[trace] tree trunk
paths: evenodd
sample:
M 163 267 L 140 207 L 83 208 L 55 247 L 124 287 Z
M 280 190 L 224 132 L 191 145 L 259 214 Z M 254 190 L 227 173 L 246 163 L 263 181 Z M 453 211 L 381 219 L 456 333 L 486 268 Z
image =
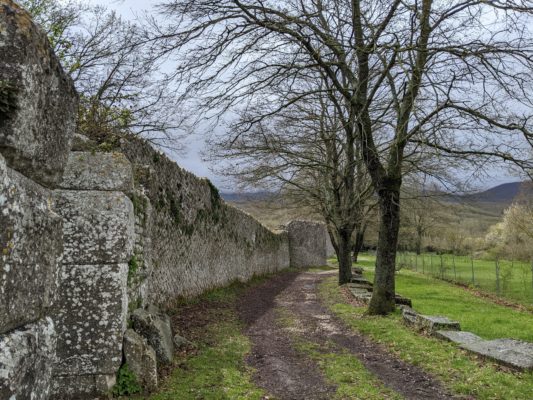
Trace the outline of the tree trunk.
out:
M 352 242 L 351 238 L 352 236 L 353 230 L 347 229 L 341 229 L 338 233 L 338 250 L 337 254 L 339 263 L 339 285 L 349 283 L 352 277 L 352 263 L 351 256 Z
M 368 314 L 373 315 L 385 315 L 395 310 L 395 262 L 397 249 L 400 220 L 400 216 L 399 189 L 391 188 L 387 188 L 379 191 L 380 222 L 379 229 L 379 236 L 373 294 L 368 309 Z
M 353 262 L 357 262 L 358 260 L 358 255 L 362 248 L 364 243 L 365 228 L 360 227 L 362 228 L 356 230 L 355 243 L 353 249 Z
M 417 255 L 419 255 L 421 254 L 422 242 L 422 235 L 419 233 L 417 233 L 417 236 L 415 246 L 415 250 Z

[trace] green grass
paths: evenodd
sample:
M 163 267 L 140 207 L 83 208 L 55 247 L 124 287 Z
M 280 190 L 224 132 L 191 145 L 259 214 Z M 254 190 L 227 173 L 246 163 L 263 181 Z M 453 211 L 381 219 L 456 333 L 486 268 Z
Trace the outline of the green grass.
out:
M 448 255 L 424 254 L 417 256 L 413 253 L 399 253 L 397 262 L 406 266 L 411 269 L 440 278 L 474 286 L 483 290 L 526 305 L 533 305 L 533 285 L 531 273 L 532 267 L 530 263 L 502 260 L 498 261 L 498 269 L 494 260 L 471 259 L 470 257 Z
M 320 295 L 325 304 L 349 326 L 374 340 L 384 345 L 392 352 L 405 361 L 418 366 L 437 377 L 453 392 L 460 395 L 472 396 L 480 400 L 498 399 L 503 400 L 528 400 L 532 399 L 533 373 L 514 373 L 503 370 L 491 362 L 478 360 L 474 357 L 459 349 L 453 344 L 417 334 L 402 323 L 398 312 L 387 317 L 374 317 L 364 316 L 365 309 L 346 304 L 338 289 L 335 278 L 329 278 L 320 285 Z M 415 307 L 420 299 L 414 297 Z M 512 324 L 513 318 L 509 316 L 508 321 Z
M 463 288 L 423 274 L 403 269 L 396 274 L 396 291 L 400 294 L 409 298 L 413 301 L 413 308 L 422 314 L 443 315 L 460 322 L 463 330 L 472 332 L 486 339 L 503 338 L 509 338 L 520 339 L 533 342 L 533 316 L 531 312 L 515 310 L 495 303 L 489 300 L 478 297 Z M 365 255 L 365 275 L 368 279 L 373 280 L 373 268 L 374 260 L 372 256 Z
M 207 307 L 204 312 L 209 314 L 209 325 L 201 328 L 200 337 L 197 342 L 198 349 L 196 353 L 187 355 L 185 359 L 180 359 L 171 374 L 154 394 L 149 397 L 150 400 L 229 400 L 238 399 L 247 400 L 262 399 L 265 394 L 263 390 L 255 386 L 252 381 L 252 371 L 245 365 L 244 358 L 251 348 L 250 340 L 242 333 L 242 326 L 235 312 L 234 303 L 242 289 L 254 283 L 244 284 L 236 283 L 228 287 L 213 290 L 195 299 L 181 302 L 189 305 L 201 302 L 212 303 L 218 306 L 211 308 Z M 253 282 L 261 281 L 257 279 Z

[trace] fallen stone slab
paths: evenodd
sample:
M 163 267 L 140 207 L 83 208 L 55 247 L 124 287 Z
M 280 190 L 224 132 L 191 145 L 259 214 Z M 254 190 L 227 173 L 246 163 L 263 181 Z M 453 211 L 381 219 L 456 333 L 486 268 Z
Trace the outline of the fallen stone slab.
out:
M 440 330 L 456 331 L 460 331 L 460 323 L 456 321 L 451 320 L 446 317 L 440 316 L 431 316 L 418 314 L 417 317 L 416 324 L 419 329 L 429 331 L 427 332 L 433 333 Z
M 362 276 L 364 269 L 361 267 L 352 267 L 352 274 L 358 276 Z
M 172 331 L 169 317 L 167 315 L 155 312 L 152 310 L 137 309 L 131 314 L 131 319 L 133 323 L 133 328 L 137 333 L 146 338 L 148 342 L 154 349 L 156 353 L 158 362 L 166 364 L 172 362 L 174 353 L 174 348 Z
M 374 285 L 369 281 L 366 279 L 362 277 L 352 277 L 350 281 L 352 283 L 366 284 L 372 286 Z
M 352 289 L 363 289 L 369 291 L 373 291 L 373 287 L 372 286 L 368 284 L 356 283 L 349 283 L 348 286 Z
M 129 329 L 125 332 L 124 339 L 124 354 L 125 360 L 129 368 L 134 374 L 144 389 L 148 391 L 152 391 L 157 388 L 158 384 L 157 367 L 157 362 L 155 350 L 148 344 L 144 338 L 131 329 Z
M 467 350 L 495 361 L 500 364 L 520 370 L 533 370 L 533 343 L 530 343 L 512 339 L 494 339 L 496 340 L 474 342 L 462 344 L 460 347 Z
M 410 307 L 412 307 L 412 303 L 411 299 L 404 297 L 398 294 L 396 294 L 395 297 L 395 301 L 396 305 L 404 305 Z
M 434 333 L 434 336 L 440 339 L 446 340 L 454 343 L 461 344 L 475 343 L 476 342 L 483 341 L 484 339 L 470 332 L 457 331 L 439 330 Z

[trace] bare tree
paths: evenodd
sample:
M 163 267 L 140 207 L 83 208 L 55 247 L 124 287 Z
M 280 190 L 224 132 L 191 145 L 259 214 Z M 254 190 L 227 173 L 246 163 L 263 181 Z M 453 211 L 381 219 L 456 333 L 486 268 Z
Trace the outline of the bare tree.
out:
M 359 232 L 365 221 L 368 204 L 372 199 L 373 189 L 361 157 L 357 157 L 358 147 L 348 149 L 342 122 L 330 97 L 333 93 L 318 89 L 314 96 L 309 96 L 271 115 L 262 115 L 255 110 L 247 110 L 239 119 L 258 118 L 262 119 L 236 137 L 221 135 L 215 138 L 214 155 L 217 159 L 232 160 L 232 168 L 222 167 L 223 173 L 230 175 L 246 186 L 275 188 L 294 204 L 312 210 L 323 217 L 339 261 L 339 284 L 349 283 L 351 276 L 351 251 L 354 245 L 354 231 Z M 300 84 L 292 83 L 293 90 L 310 91 L 310 85 L 321 85 L 320 79 L 313 81 L 310 76 Z M 270 87 L 273 95 L 280 87 Z M 280 81 L 279 86 L 286 84 Z M 347 177 L 347 173 L 355 175 Z
M 529 23 L 533 9 L 527 1 L 467 1 L 451 2 L 428 0 L 395 1 L 319 0 L 254 1 L 250 0 L 173 0 L 161 5 L 161 11 L 174 20 L 156 33 L 160 55 L 182 50 L 174 77 L 186 84 L 186 98 L 201 98 L 195 105 L 211 115 L 221 116 L 229 110 L 256 110 L 254 114 L 241 113 L 241 118 L 232 124 L 230 134 L 236 139 L 256 125 L 266 116 L 275 114 L 325 88 L 340 118 L 346 145 L 347 170 L 344 176 L 347 191 L 351 192 L 355 183 L 355 150 L 358 146 L 378 197 L 380 221 L 374 291 L 368 310 L 370 314 L 386 314 L 395 308 L 395 263 L 400 217 L 400 192 L 407 155 L 423 151 L 456 160 L 475 159 L 481 163 L 498 159 L 524 167 L 519 138 L 531 131 L 531 108 L 533 97 L 530 76 L 533 69 L 533 47 Z M 310 74 L 320 76 L 323 85 L 300 92 L 291 83 L 303 81 Z M 285 87 L 275 96 L 270 95 L 270 87 Z
M 78 128 L 83 133 L 94 138 L 99 142 L 108 142 L 123 134 L 132 134 L 139 135 L 156 144 L 177 148 L 181 147 L 177 141 L 180 137 L 177 133 L 181 122 L 172 88 L 161 70 L 161 62 L 151 56 L 149 47 L 146 43 L 140 27 L 119 17 L 116 13 L 101 6 L 90 6 L 74 0 L 63 1 L 57 0 L 21 0 L 21 3 L 43 27 L 48 34 L 49 39 L 65 70 L 70 74 L 81 97 Z

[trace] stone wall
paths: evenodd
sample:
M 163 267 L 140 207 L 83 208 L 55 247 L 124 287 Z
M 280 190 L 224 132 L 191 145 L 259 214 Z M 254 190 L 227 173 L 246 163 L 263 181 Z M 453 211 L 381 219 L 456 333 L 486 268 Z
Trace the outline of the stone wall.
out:
M 326 228 L 324 224 L 316 222 L 296 220 L 289 223 L 287 227 L 290 244 L 290 254 L 291 266 L 298 268 L 313 266 L 322 266 L 327 264 L 327 246 L 328 236 Z
M 63 220 L 56 211 L 53 192 L 62 176 L 65 167 L 76 118 L 77 97 L 72 82 L 62 70 L 48 43 L 46 34 L 32 22 L 28 14 L 10 0 L 0 0 L 0 399 L 48 399 L 50 392 L 50 384 L 56 351 L 57 327 L 53 319 L 60 279 L 60 271 L 63 254 Z
M 236 280 L 245 281 L 254 276 L 278 271 L 291 266 L 325 265 L 325 229 L 320 225 L 301 222 L 289 225 L 289 232 L 274 233 L 246 214 L 224 203 L 211 183 L 187 172 L 143 141 L 133 138 L 123 141 L 115 152 L 101 152 L 90 140 L 74 133 L 77 98 L 72 82 L 62 70 L 42 30 L 12 0 L 0 0 L 0 399 L 84 399 L 107 395 L 115 382 L 116 373 L 124 361 L 123 339 L 129 312 L 142 307 L 169 306 L 179 298 L 193 296 Z M 157 316 L 162 323 L 170 329 L 164 316 Z M 149 344 L 141 342 L 135 348 L 144 348 Z
M 181 168 L 175 163 L 143 141 L 134 138 L 122 141 L 121 150 L 135 166 L 135 179 L 136 191 L 133 196 L 137 221 L 137 241 L 135 258 L 138 264 L 135 276 L 131 278 L 133 285 L 139 287 L 135 298 L 129 299 L 140 304 L 152 303 L 162 306 L 168 305 L 181 296 L 193 296 L 211 288 L 223 286 L 236 280 L 245 281 L 254 276 L 278 271 L 290 266 L 288 236 L 286 232 L 273 233 L 250 216 L 226 204 L 220 197 L 216 188 L 207 180 L 198 178 Z

